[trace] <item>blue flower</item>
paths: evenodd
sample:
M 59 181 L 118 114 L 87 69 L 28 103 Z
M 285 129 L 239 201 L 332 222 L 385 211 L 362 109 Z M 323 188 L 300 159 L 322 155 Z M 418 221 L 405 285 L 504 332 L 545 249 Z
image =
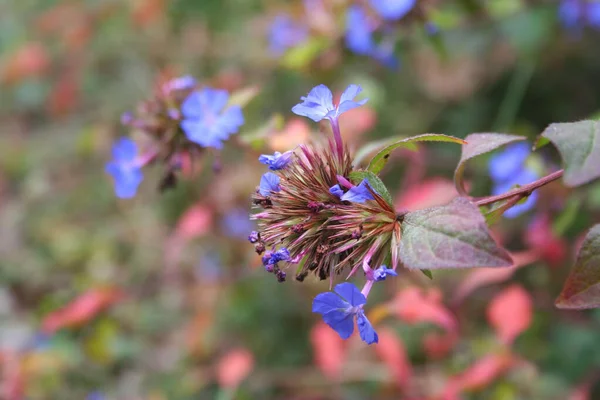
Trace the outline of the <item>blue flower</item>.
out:
M 230 237 L 244 239 L 247 237 L 247 233 L 255 228 L 255 224 L 249 218 L 249 212 L 242 208 L 235 208 L 237 209 L 230 210 L 224 217 L 221 222 L 221 226 L 225 234 Z
M 191 89 L 195 87 L 197 82 L 195 78 L 189 75 L 175 78 L 167 82 L 166 87 L 167 91 L 180 90 L 184 90 Z
M 205 88 L 201 90 L 192 92 L 182 103 L 181 110 L 184 119 L 181 122 L 181 127 L 189 140 L 203 147 L 210 147 L 221 149 L 223 145 L 223 141 L 227 140 L 230 135 L 237 132 L 240 126 L 244 124 L 244 119 L 241 108 L 236 105 L 231 106 L 224 110 L 225 106 L 229 99 L 229 95 L 225 90 Z
M 268 166 L 270 170 L 279 170 L 284 168 L 288 165 L 291 160 L 293 156 L 293 151 L 288 151 L 284 153 L 276 152 L 272 155 L 266 155 L 264 154 L 259 157 L 259 162 L 260 162 Z
M 494 181 L 505 181 L 518 174 L 522 169 L 525 161 L 530 153 L 530 146 L 526 143 L 518 143 L 509 146 L 503 151 L 490 157 L 489 163 L 488 164 L 490 176 Z
M 389 68 L 395 68 L 400 64 L 393 53 L 393 45 L 389 44 L 376 45 L 372 37 L 375 27 L 371 22 L 362 8 L 358 6 L 352 6 L 348 8 L 347 14 L 345 39 L 347 47 L 356 54 L 370 56 L 376 59 Z
M 269 35 L 270 50 L 273 54 L 278 56 L 284 53 L 288 49 L 296 46 L 305 41 L 308 36 L 308 31 L 307 27 L 294 21 L 287 15 L 282 14 L 276 17 L 272 23 Z
M 357 102 L 352 100 L 362 91 L 361 86 L 352 84 L 348 86 L 341 96 L 339 106 L 333 106 L 333 96 L 331 91 L 327 86 L 320 84 L 312 89 L 306 97 L 300 97 L 303 102 L 294 106 L 292 110 L 295 114 L 308 117 L 314 121 L 318 122 L 325 118 L 332 120 L 336 119 L 343 113 L 350 110 L 365 104 L 368 100 L 367 98 Z
M 385 280 L 387 276 L 397 276 L 397 272 L 392 269 L 388 269 L 384 264 L 377 269 L 373 272 L 373 280 L 377 282 Z
M 248 236 L 248 241 L 253 244 L 258 242 L 260 240 L 260 236 L 259 232 L 255 231 L 252 231 Z
M 96 391 L 88 393 L 85 399 L 86 400 L 104 400 L 105 398 L 104 394 L 98 391 Z
M 344 193 L 339 184 L 336 184 L 329 189 L 329 192 L 339 198 L 341 198 L 344 194 Z
M 366 302 L 365 296 L 351 283 L 346 282 L 336 285 L 334 289 L 335 293 L 331 292 L 320 293 L 314 298 L 312 309 L 313 312 L 322 314 L 324 322 L 326 323 L 339 334 L 342 339 L 346 339 L 350 337 L 354 330 L 354 318 L 356 318 L 359 332 L 361 339 L 368 344 L 378 343 L 378 336 L 364 313 L 363 307 Z
M 580 0 L 563 0 L 560 5 L 558 10 L 559 18 L 566 29 L 579 30 L 584 27 L 582 26 L 588 25 L 594 28 L 600 29 L 600 2 L 596 1 Z
M 270 172 L 268 172 L 262 175 L 259 187 L 259 193 L 264 196 L 269 196 L 272 192 L 276 192 L 280 191 L 280 185 L 279 187 L 280 180 L 279 176 Z
M 532 182 L 539 178 L 538 174 L 529 169 L 524 169 L 510 179 L 494 185 L 492 192 L 493 196 L 507 192 L 516 185 L 524 185 Z M 534 191 L 527 199 L 524 203 L 518 204 L 505 211 L 503 215 L 507 218 L 514 218 L 528 211 L 534 207 L 538 197 L 538 192 Z
M 276 264 L 281 261 L 290 261 L 290 254 L 287 248 L 283 247 L 275 252 L 271 251 L 264 252 L 266 253 L 262 258 L 263 266 L 267 266 Z
M 113 177 L 115 186 L 115 192 L 118 198 L 131 198 L 135 196 L 137 189 L 143 178 L 143 174 L 140 167 L 137 162 L 137 154 L 138 150 L 135 142 L 128 138 L 121 138 L 113 145 L 112 150 L 113 160 L 106 164 L 105 171 Z
M 416 0 L 370 0 L 371 5 L 380 16 L 385 19 L 390 20 L 396 20 L 400 19 L 406 15 L 416 4 Z
M 341 201 L 348 201 L 358 203 L 363 203 L 368 200 L 375 200 L 371 193 L 369 189 L 370 187 L 366 178 L 358 185 L 353 187 L 341 196 Z

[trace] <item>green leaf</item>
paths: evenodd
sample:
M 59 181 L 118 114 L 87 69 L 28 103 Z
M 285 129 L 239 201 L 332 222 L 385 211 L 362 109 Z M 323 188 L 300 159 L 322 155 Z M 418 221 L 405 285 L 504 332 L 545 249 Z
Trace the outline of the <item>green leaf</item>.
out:
M 407 138 L 392 144 L 383 149 L 372 158 L 367 169 L 377 175 L 384 167 L 387 162 L 392 151 L 398 148 L 406 148 L 412 150 L 416 150 L 417 148 L 415 142 L 429 141 L 442 142 L 451 142 L 461 144 L 467 144 L 464 140 L 450 136 L 439 134 L 424 134 L 418 136 Z
M 424 269 L 420 270 L 425 276 L 432 280 L 433 280 L 433 275 L 431 271 L 427 269 Z
M 508 252 L 496 244 L 489 232 L 485 221 L 478 208 L 466 198 L 459 197 L 447 205 L 408 213 L 402 222 L 402 233 L 400 247 L 400 259 L 408 269 L 429 269 L 483 267 L 507 267 L 513 264 Z
M 459 193 L 464 196 L 467 196 L 467 191 L 464 185 L 463 176 L 467 161 L 477 156 L 487 153 L 507 144 L 517 141 L 525 140 L 525 137 L 498 133 L 475 133 L 467 136 L 465 139 L 467 143 L 462 148 L 462 152 L 460 161 L 455 171 L 454 178 L 456 188 Z
M 600 177 L 600 121 L 587 120 L 573 123 L 556 123 L 549 125 L 541 135 L 550 140 L 558 149 L 563 159 L 565 166 L 564 181 L 566 185 L 572 187 L 582 185 Z
M 371 188 L 377 192 L 388 204 L 393 205 L 392 197 L 389 192 L 387 188 L 378 176 L 373 173 L 369 171 L 363 170 L 358 170 L 350 173 L 349 178 L 354 184 L 359 184 L 362 180 L 367 179 Z
M 326 49 L 330 44 L 328 39 L 321 37 L 312 37 L 301 45 L 295 47 L 287 51 L 281 60 L 281 64 L 285 67 L 292 69 L 300 69 L 309 65 L 312 61 L 318 57 L 320 53 Z
M 581 247 L 575 264 L 563 288 L 561 293 L 555 303 L 558 308 L 567 309 L 575 309 L 600 308 L 600 223 L 590 229 Z
M 362 146 L 356 153 L 353 160 L 353 165 L 358 166 L 368 155 L 385 147 L 398 141 L 407 138 L 404 136 L 395 136 L 393 137 L 387 138 L 369 142 Z
M 233 92 L 229 100 L 228 105 L 237 105 L 243 108 L 260 93 L 261 89 L 257 86 L 250 86 L 234 92 Z

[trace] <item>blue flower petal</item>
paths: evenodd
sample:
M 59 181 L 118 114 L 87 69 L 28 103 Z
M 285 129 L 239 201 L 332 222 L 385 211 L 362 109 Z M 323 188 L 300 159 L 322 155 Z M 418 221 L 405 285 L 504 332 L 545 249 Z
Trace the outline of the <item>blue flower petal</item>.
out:
M 215 132 L 215 136 L 220 136 L 223 140 L 227 139 L 232 133 L 237 133 L 239 129 L 244 123 L 244 119 L 241 107 L 235 105 L 228 108 L 213 125 L 212 128 Z
M 349 7 L 347 13 L 345 39 L 347 47 L 354 52 L 361 55 L 367 55 L 372 53 L 375 48 L 375 45 L 372 38 L 373 27 L 370 23 L 364 10 L 359 6 L 354 5 Z
M 262 175 L 259 187 L 259 193 L 264 196 L 269 196 L 272 192 L 276 192 L 280 191 L 280 185 L 279 187 L 280 180 L 279 176 L 270 172 L 268 172 Z
M 492 194 L 496 195 L 508 192 L 514 185 L 524 185 L 532 182 L 539 178 L 538 174 L 531 170 L 527 169 L 524 169 L 511 179 L 500 184 L 495 185 L 492 191 Z M 536 202 L 538 197 L 538 192 L 534 191 L 524 203 L 515 205 L 503 213 L 504 217 L 509 218 L 514 218 L 532 209 Z
M 530 146 L 526 143 L 518 143 L 509 146 L 503 151 L 491 157 L 488 164 L 490 176 L 495 182 L 502 182 L 510 179 L 516 176 L 522 168 L 525 161 L 530 153 Z
M 288 15 L 281 14 L 274 19 L 269 33 L 270 51 L 275 55 L 281 55 L 288 49 L 296 46 L 305 41 L 308 36 L 308 28 L 305 26 L 292 20 Z
M 137 145 L 131 139 L 125 138 L 120 138 L 113 146 L 112 150 L 113 160 L 106 164 L 105 171 L 113 177 L 115 192 L 118 198 L 131 198 L 135 196 L 137 189 L 143 178 L 143 174 L 140 167 L 136 164 L 137 152 Z
M 589 25 L 595 28 L 600 28 L 600 2 L 595 1 L 597 2 L 588 3 L 586 12 L 587 20 Z
M 349 311 L 343 311 L 336 310 L 323 314 L 323 321 L 336 331 L 342 339 L 346 339 L 350 337 L 354 330 L 354 316 L 355 314 Z
M 138 150 L 136 143 L 132 140 L 125 137 L 121 137 L 117 142 L 113 144 L 112 149 L 112 155 L 115 161 L 130 161 L 134 159 L 137 155 Z
M 366 304 L 366 298 L 358 289 L 354 284 L 348 282 L 344 282 L 335 286 L 334 291 L 338 294 L 347 302 L 354 307 Z
M 371 0 L 371 5 L 379 15 L 385 19 L 392 20 L 396 20 L 400 19 L 406 15 L 416 4 L 416 0 Z
M 319 294 L 314 298 L 312 306 L 312 312 L 323 314 L 333 311 L 337 311 L 349 309 L 352 306 L 347 302 L 345 301 L 336 294 L 332 292 L 325 292 Z
M 330 193 L 339 198 L 341 198 L 342 197 L 344 193 L 339 184 L 335 184 L 337 185 L 332 186 L 329 190 Z
M 373 280 L 377 282 L 385 280 L 388 276 L 397 276 L 397 272 L 392 269 L 388 269 L 384 264 L 380 268 L 376 269 L 373 273 Z
M 374 200 L 374 198 L 369 190 L 368 182 L 365 178 L 359 185 L 352 188 L 348 190 L 345 194 L 341 196 L 341 200 L 353 202 L 358 203 L 363 203 L 368 200 Z
M 272 155 L 268 155 L 264 154 L 259 157 L 259 162 L 264 163 L 262 164 L 268 165 L 270 170 L 279 170 L 284 168 L 288 165 L 291 160 L 293 155 L 293 151 L 288 151 L 284 153 L 276 152 Z
M 203 92 L 198 91 L 194 91 L 188 95 L 181 105 L 181 111 L 182 115 L 186 118 L 202 118 L 204 114 L 204 97 Z
M 334 110 L 332 93 L 328 87 L 322 84 L 320 84 L 311 90 L 306 97 L 301 97 L 302 103 L 296 104 L 291 111 L 298 115 L 307 117 L 317 122 L 325 118 L 328 112 Z
M 364 311 L 361 310 L 357 315 L 357 324 L 360 336 L 362 340 L 368 344 L 378 343 L 378 336 L 376 332 L 370 322 L 364 314 Z

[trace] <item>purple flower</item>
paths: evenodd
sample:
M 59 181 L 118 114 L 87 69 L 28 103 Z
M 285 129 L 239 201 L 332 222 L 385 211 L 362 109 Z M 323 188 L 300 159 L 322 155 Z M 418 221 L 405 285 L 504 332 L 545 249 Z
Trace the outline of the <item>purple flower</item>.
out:
M 137 160 L 137 154 L 138 150 L 135 142 L 128 138 L 121 138 L 113 145 L 112 150 L 113 160 L 106 164 L 105 171 L 113 177 L 115 186 L 115 192 L 118 198 L 131 198 L 135 196 L 137 189 L 143 178 L 143 174 Z
M 594 28 L 600 29 L 600 2 L 587 0 L 563 0 L 560 5 L 558 10 L 559 18 L 565 28 L 573 30 L 580 30 L 583 26 L 588 25 Z
M 264 196 L 269 196 L 272 192 L 276 192 L 280 191 L 280 185 L 279 187 L 280 180 L 279 176 L 270 172 L 268 172 L 262 175 L 259 187 L 259 193 Z
M 392 269 L 388 269 L 384 264 L 377 269 L 373 272 L 373 278 L 372 280 L 376 282 L 383 281 L 385 280 L 387 276 L 397 276 L 397 272 Z
M 240 126 L 244 124 L 244 119 L 241 108 L 237 104 L 224 109 L 229 99 L 229 95 L 225 90 L 205 88 L 201 90 L 192 92 L 182 103 L 181 110 L 184 118 L 181 122 L 181 127 L 189 140 L 203 147 L 210 147 L 221 149 L 223 145 L 223 141 L 227 140 L 230 135 L 237 132 Z
M 267 251 L 262 258 L 263 266 L 267 266 L 276 264 L 281 261 L 290 261 L 290 254 L 287 248 L 283 247 L 276 251 Z
M 370 56 L 376 59 L 389 68 L 396 68 L 399 64 L 398 60 L 394 57 L 392 43 L 387 43 L 380 45 L 376 45 L 373 39 L 372 35 L 375 29 L 374 24 L 370 21 L 362 8 L 358 6 L 352 6 L 348 8 L 347 14 L 345 39 L 347 47 L 356 54 Z
M 238 208 L 229 211 L 224 217 L 221 222 L 221 226 L 225 234 L 230 237 L 243 239 L 247 237 L 247 232 L 252 230 L 255 228 L 255 224 L 249 219 L 249 212 L 242 208 Z
M 354 186 L 341 196 L 341 201 L 348 201 L 358 203 L 363 203 L 368 200 L 375 200 L 371 193 L 369 189 L 369 185 L 367 179 L 364 179 L 358 186 Z
M 313 88 L 306 97 L 300 97 L 303 102 L 294 106 L 292 110 L 295 114 L 308 117 L 314 121 L 318 122 L 325 118 L 332 120 L 336 120 L 342 113 L 365 104 L 369 100 L 366 99 L 356 102 L 352 100 L 362 91 L 361 86 L 352 84 L 348 86 L 342 95 L 338 106 L 333 106 L 333 96 L 331 90 L 326 86 L 322 84 Z
M 400 19 L 406 15 L 416 4 L 416 0 L 370 0 L 371 5 L 376 12 L 383 18 L 389 20 L 396 20 Z
M 284 168 L 288 165 L 291 160 L 293 156 L 293 151 L 288 151 L 284 153 L 276 152 L 272 155 L 268 155 L 264 154 L 259 157 L 259 162 L 260 162 L 268 166 L 270 170 L 279 170 Z
M 307 27 L 294 21 L 288 15 L 283 14 L 276 16 L 271 26 L 269 35 L 270 49 L 271 53 L 278 56 L 284 53 L 288 49 L 296 46 L 306 40 L 308 36 L 308 31 Z
M 88 393 L 85 399 L 86 400 L 104 400 L 105 398 L 104 394 L 98 391 L 96 391 Z
M 259 232 L 255 231 L 252 231 L 248 236 L 248 241 L 253 244 L 258 242 L 260 240 L 260 236 Z
M 329 189 L 329 192 L 339 198 L 341 198 L 344 194 L 344 193 L 339 184 L 336 184 Z
M 339 334 L 342 339 L 346 339 L 350 337 L 354 330 L 354 320 L 356 317 L 360 338 L 368 344 L 378 343 L 378 336 L 364 313 L 363 307 L 366 302 L 365 296 L 351 283 L 346 282 L 336 285 L 334 289 L 335 293 L 331 292 L 320 293 L 314 298 L 312 310 L 313 312 L 322 314 L 324 322 L 326 323 Z

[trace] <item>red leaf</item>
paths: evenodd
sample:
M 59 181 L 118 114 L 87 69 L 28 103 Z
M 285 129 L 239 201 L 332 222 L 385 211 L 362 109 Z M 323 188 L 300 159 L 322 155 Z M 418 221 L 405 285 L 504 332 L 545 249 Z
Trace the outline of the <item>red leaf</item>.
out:
M 491 354 L 477 361 L 465 371 L 459 375 L 451 378 L 447 384 L 442 397 L 444 400 L 457 399 L 459 394 L 463 391 L 475 391 L 483 389 L 489 385 L 496 379 L 510 369 L 514 363 L 514 357 L 509 354 Z
M 451 200 L 458 196 L 458 194 L 452 181 L 441 178 L 433 178 L 419 183 L 410 187 L 402 192 L 395 202 L 396 209 L 412 211 L 437 206 L 448 204 Z
M 316 366 L 330 379 L 334 379 L 338 378 L 345 360 L 346 352 L 346 348 L 344 342 L 337 333 L 324 323 L 320 322 L 313 327 L 311 331 L 310 337 L 313 349 Z
M 378 355 L 387 367 L 394 378 L 398 386 L 406 386 L 412 377 L 412 367 L 406 353 L 404 346 L 402 342 L 393 331 L 384 328 L 378 332 L 379 342 L 374 348 Z
M 552 231 L 550 218 L 546 215 L 536 217 L 528 227 L 524 237 L 526 244 L 530 247 L 538 252 L 541 258 L 551 266 L 556 267 L 560 265 L 565 261 L 567 254 L 567 246 L 565 240 L 555 236 Z
M 453 332 L 449 332 L 445 334 L 441 334 L 436 332 L 431 332 L 426 334 L 423 338 L 423 344 L 425 352 L 430 359 L 441 359 L 448 355 L 448 354 L 453 348 L 457 342 L 458 338 L 457 334 Z
M 364 133 L 372 129 L 376 122 L 376 114 L 374 110 L 366 106 L 363 106 L 344 113 L 344 116 L 340 120 L 340 130 L 343 134 L 345 140 L 349 143 L 356 143 L 357 139 Z
M 189 240 L 207 233 L 210 229 L 212 225 L 212 213 L 206 204 L 199 203 L 189 208 L 179 219 L 176 229 L 176 233 L 177 237 L 183 240 Z
M 47 315 L 42 322 L 42 331 L 46 333 L 51 334 L 63 328 L 70 328 L 82 326 L 91 320 L 98 314 L 123 298 L 123 294 L 120 290 L 113 288 L 97 288 L 91 289 L 75 299 L 64 307 Z
M 457 328 L 457 322 L 454 316 L 441 302 L 441 296 L 439 291 L 432 290 L 428 293 L 423 292 L 420 288 L 414 287 L 408 287 L 397 294 L 391 304 L 392 310 L 399 318 L 409 323 L 416 323 L 429 322 L 437 325 L 445 329 L 450 332 L 456 332 Z
M 250 373 L 254 367 L 254 356 L 249 350 L 242 348 L 231 350 L 218 361 L 217 368 L 217 380 L 220 386 L 226 388 L 236 388 Z
M 520 334 L 530 326 L 532 318 L 532 302 L 531 297 L 520 285 L 512 285 L 504 290 L 495 297 L 489 305 L 487 311 L 488 320 L 494 328 L 499 339 L 504 343 L 511 344 L 516 338 Z
M 2 69 L 0 77 L 2 81 L 13 83 L 32 77 L 37 77 L 43 75 L 48 69 L 50 65 L 50 59 L 46 50 L 42 44 L 37 42 L 29 42 L 18 48 L 15 53 L 8 57 L 6 62 Z

